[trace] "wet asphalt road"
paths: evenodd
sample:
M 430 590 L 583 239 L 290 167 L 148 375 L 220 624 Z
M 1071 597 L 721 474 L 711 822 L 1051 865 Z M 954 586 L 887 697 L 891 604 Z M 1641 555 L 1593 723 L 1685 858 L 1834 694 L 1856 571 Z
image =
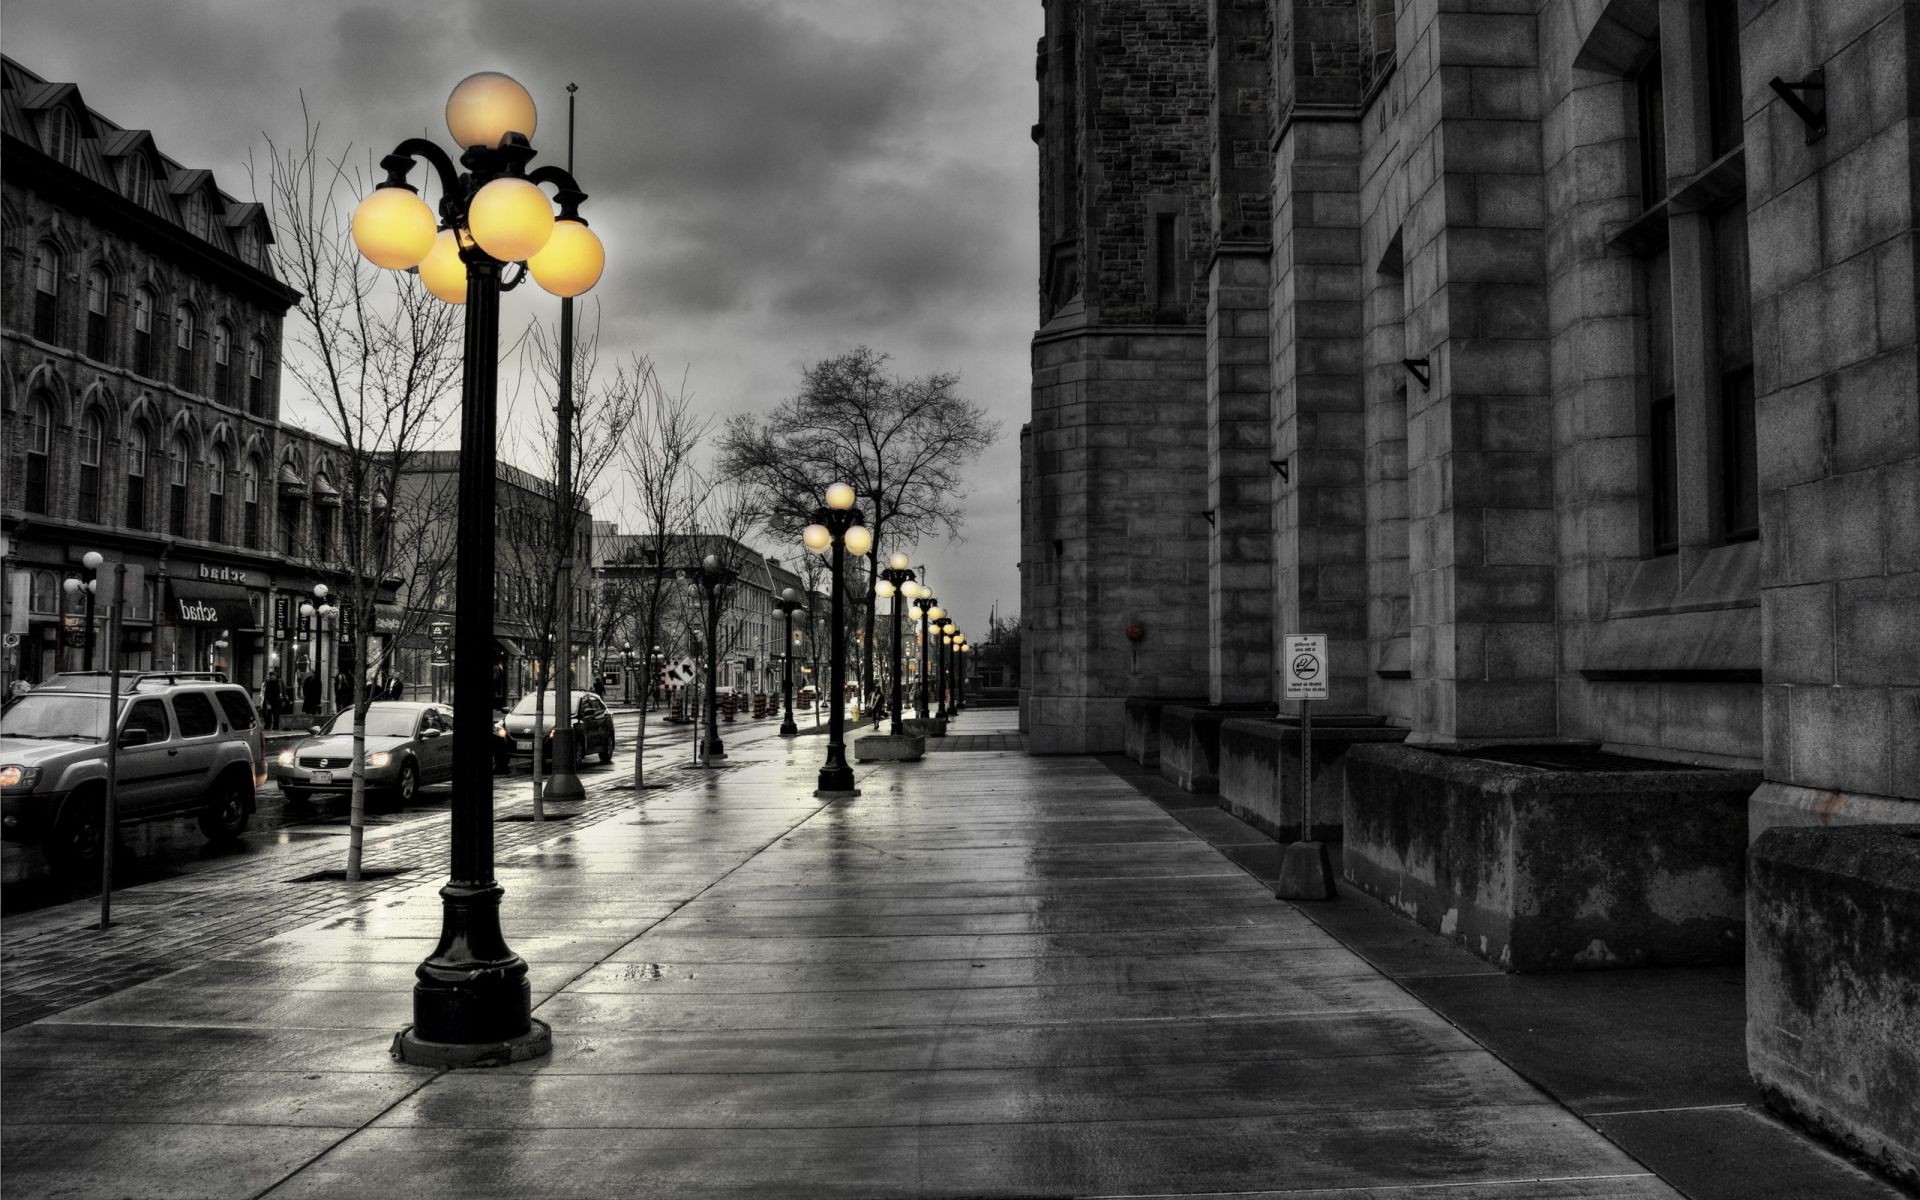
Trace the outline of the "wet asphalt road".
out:
M 115 889 L 173 879 L 261 853 L 293 840 L 344 835 L 349 827 L 348 796 L 321 796 L 315 801 L 290 801 L 270 782 L 256 793 L 256 812 L 245 837 L 235 844 L 209 844 L 191 816 L 121 826 L 115 857 Z M 95 895 L 99 889 L 98 867 L 79 874 L 55 872 L 35 846 L 0 842 L 0 915 L 13 916 Z M 451 800 L 451 785 L 445 782 L 421 787 L 410 805 L 401 806 L 378 794 L 368 796 L 366 827 L 390 826 L 447 810 Z M 648 717 L 649 761 L 669 765 L 690 757 L 692 729 L 689 725 L 662 725 L 657 712 Z M 616 712 L 617 752 L 610 767 L 591 760 L 580 773 L 587 788 L 630 765 L 638 714 Z M 496 803 L 523 796 L 530 783 L 531 763 L 520 759 L 509 774 L 496 776 Z M 777 720 L 742 720 L 720 730 L 726 743 L 758 741 L 777 732 Z

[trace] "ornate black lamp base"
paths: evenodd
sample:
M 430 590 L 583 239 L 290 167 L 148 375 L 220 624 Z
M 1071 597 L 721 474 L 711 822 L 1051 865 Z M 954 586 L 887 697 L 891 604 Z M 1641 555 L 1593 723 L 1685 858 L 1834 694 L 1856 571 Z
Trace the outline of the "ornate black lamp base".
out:
M 854 797 L 861 794 L 855 785 L 854 772 L 842 763 L 825 767 L 819 772 L 817 788 L 814 794 L 817 798 L 833 798 Z
M 795 722 L 789 719 L 782 723 L 778 731 L 778 736 L 785 738 L 798 736 L 799 731 Z
M 444 1067 L 492 1067 L 543 1057 L 551 1052 L 552 1036 L 550 1026 L 536 1018 L 529 1018 L 530 1026 L 527 1032 L 518 1037 L 488 1043 L 448 1043 L 432 1041 L 417 1037 L 415 1025 L 406 1025 L 396 1035 L 390 1051 L 394 1058 L 412 1065 Z

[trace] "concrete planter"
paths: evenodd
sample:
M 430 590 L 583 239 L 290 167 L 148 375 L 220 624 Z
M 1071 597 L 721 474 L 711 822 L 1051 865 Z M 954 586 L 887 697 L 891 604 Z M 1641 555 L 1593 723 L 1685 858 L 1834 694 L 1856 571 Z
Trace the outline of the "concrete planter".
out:
M 1273 707 L 1266 705 L 1200 706 L 1168 705 L 1159 711 L 1160 749 L 1158 759 L 1159 775 L 1191 793 L 1208 794 L 1217 792 L 1221 724 L 1230 718 L 1272 714 Z
M 1586 766 L 1565 769 L 1472 757 L 1466 747 L 1446 754 L 1404 746 L 1360 745 L 1348 751 L 1345 762 L 1344 875 L 1357 886 L 1505 969 L 1527 971 L 1739 961 L 1744 955 L 1746 804 L 1760 773 L 1646 764 L 1586 752 Z M 1578 747 L 1483 747 L 1480 753 L 1544 760 Z
M 908 734 L 898 735 L 872 733 L 863 736 L 853 741 L 854 756 L 856 761 L 888 761 L 907 762 L 918 761 L 924 756 L 926 741 L 924 737 Z
M 1747 1002 L 1747 1063 L 1770 1103 L 1857 1151 L 1909 1185 L 1920 1185 L 1920 1021 L 1920 824 L 1767 830 L 1753 843 L 1749 860 Z
M 1381 718 L 1315 718 L 1313 729 L 1313 818 L 1311 836 L 1302 838 L 1299 827 L 1300 729 L 1297 717 L 1285 716 L 1275 719 L 1230 718 L 1220 724 L 1217 778 L 1221 807 L 1282 842 L 1308 840 L 1337 843 L 1341 840 L 1346 751 L 1353 745 L 1372 742 L 1397 743 L 1405 739 L 1408 730 L 1386 726 Z
M 1124 753 L 1133 761 L 1147 767 L 1157 766 L 1160 758 L 1160 724 L 1162 711 L 1171 706 L 1204 707 L 1207 700 L 1203 697 L 1169 698 L 1131 697 L 1125 701 L 1125 720 Z
M 904 735 L 925 739 L 929 737 L 946 737 L 947 718 L 906 718 L 901 722 Z

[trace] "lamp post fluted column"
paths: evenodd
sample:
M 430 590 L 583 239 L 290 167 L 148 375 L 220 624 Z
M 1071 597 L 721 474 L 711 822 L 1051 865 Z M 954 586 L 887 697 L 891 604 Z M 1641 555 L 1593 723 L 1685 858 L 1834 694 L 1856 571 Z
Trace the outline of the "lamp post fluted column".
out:
M 937 611 L 943 616 L 944 610 L 939 609 L 937 599 L 930 595 L 924 585 L 920 590 L 920 638 L 919 655 L 920 659 L 918 709 L 919 717 L 923 720 L 931 719 L 930 698 L 932 663 L 931 622 L 936 619 L 934 615 Z
M 737 573 L 725 565 L 717 554 L 704 556 L 700 566 L 689 573 L 703 589 L 706 607 L 706 698 L 705 709 L 706 735 L 703 745 L 703 757 L 709 763 L 726 760 L 725 748 L 718 731 L 717 664 L 719 649 L 717 642 L 720 596 L 721 591 L 737 577 Z
M 794 588 L 785 588 L 773 602 L 775 607 L 783 614 L 785 621 L 785 638 L 783 658 L 783 687 L 784 719 L 778 731 L 778 737 L 796 737 L 798 733 L 793 704 L 793 615 L 805 605 Z
M 442 927 L 437 946 L 415 971 L 413 1022 L 395 1037 L 395 1053 L 409 1063 L 443 1066 L 491 1066 L 544 1055 L 552 1048 L 549 1028 L 531 1017 L 527 963 L 507 946 L 498 915 L 503 890 L 494 878 L 491 756 L 479 750 L 491 743 L 495 537 L 497 364 L 500 293 L 531 275 L 545 290 L 562 297 L 581 294 L 598 281 L 605 253 L 577 210 L 586 198 L 569 171 L 549 164 L 528 172 L 536 120 L 532 98 L 521 85 L 496 72 L 480 72 L 460 82 L 447 102 L 447 126 L 462 150 L 458 168 L 444 150 L 426 138 L 407 138 L 380 162 L 388 178 L 353 211 L 354 242 L 367 260 L 391 271 L 419 267 L 421 285 L 444 302 L 465 303 L 455 572 L 454 737 L 466 749 L 454 757 L 449 880 L 442 889 Z M 406 178 L 423 159 L 436 175 L 441 197 L 437 218 Z M 558 219 L 539 185 L 555 184 Z M 503 269 L 521 263 L 520 273 L 506 281 Z
M 855 496 L 852 488 L 841 482 L 827 488 L 825 505 L 815 509 L 812 522 L 803 532 L 803 544 L 816 553 L 830 553 L 831 604 L 830 631 L 831 653 L 830 671 L 832 696 L 826 762 L 820 770 L 816 797 L 858 796 L 853 771 L 846 761 L 844 707 L 846 678 L 843 582 L 846 553 L 862 556 L 871 548 L 872 537 L 859 510 L 853 506 Z
M 910 569 L 908 555 L 896 552 L 890 559 L 888 568 L 882 571 L 883 587 L 888 589 L 881 594 L 892 598 L 892 645 L 890 671 L 891 675 L 891 735 L 903 736 L 902 712 L 903 698 L 903 670 L 901 609 L 903 601 L 915 598 L 918 593 L 915 572 Z

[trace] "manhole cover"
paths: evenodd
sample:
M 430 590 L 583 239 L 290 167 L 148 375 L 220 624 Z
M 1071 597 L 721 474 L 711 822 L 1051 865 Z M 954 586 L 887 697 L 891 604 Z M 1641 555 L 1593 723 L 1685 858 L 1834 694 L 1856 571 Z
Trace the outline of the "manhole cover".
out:
M 413 868 L 409 866 L 361 868 L 359 882 L 389 878 L 410 872 Z M 296 883 L 345 882 L 346 873 L 344 869 L 329 869 L 298 877 L 287 882 Z

